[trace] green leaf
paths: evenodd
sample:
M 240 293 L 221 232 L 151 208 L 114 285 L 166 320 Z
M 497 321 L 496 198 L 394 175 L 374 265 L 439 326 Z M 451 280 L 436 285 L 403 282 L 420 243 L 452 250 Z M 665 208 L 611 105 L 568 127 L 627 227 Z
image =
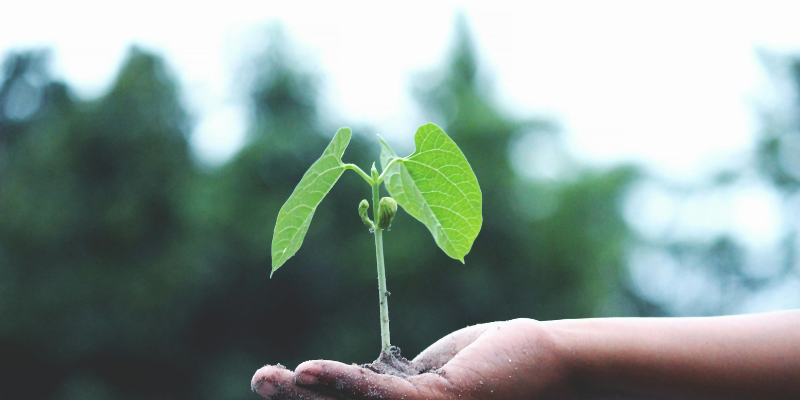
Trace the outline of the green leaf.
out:
M 449 256 L 464 262 L 464 256 L 469 252 L 482 224 L 482 195 L 474 172 L 458 146 L 436 125 L 430 123 L 420 127 L 415 134 L 416 151 L 401 162 L 395 163 L 386 173 L 384 180 L 387 189 L 394 199 L 411 215 L 427 226 L 439 247 Z M 381 164 L 385 168 L 390 160 L 398 156 L 381 138 Z
M 351 138 L 351 130 L 347 128 L 340 128 L 319 159 L 306 172 L 289 198 L 279 211 L 272 242 L 272 272 L 270 276 L 298 251 L 303 241 L 315 211 L 322 200 L 338 180 L 345 170 L 341 158 Z

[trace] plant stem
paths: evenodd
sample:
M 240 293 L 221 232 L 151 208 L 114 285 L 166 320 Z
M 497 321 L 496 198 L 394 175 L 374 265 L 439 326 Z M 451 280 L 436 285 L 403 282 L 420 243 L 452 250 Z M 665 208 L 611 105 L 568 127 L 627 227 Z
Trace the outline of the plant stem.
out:
M 379 289 L 380 313 L 381 333 L 382 353 L 387 356 L 390 355 L 390 339 L 389 324 L 388 303 L 383 252 L 382 229 L 378 228 L 380 214 L 378 211 L 380 196 L 379 191 L 380 183 L 376 177 L 373 177 L 372 189 L 373 193 L 373 216 L 375 227 L 374 231 L 375 239 L 377 265 Z
M 387 173 L 392 166 L 396 163 L 400 163 L 406 161 L 404 158 L 394 158 L 389 162 L 383 170 L 383 171 L 377 179 L 377 183 L 383 182 L 384 179 Z
M 357 165 L 353 164 L 343 164 L 344 169 L 349 169 L 353 170 L 357 173 L 371 185 L 373 184 L 373 179 L 368 176 L 364 171 L 360 169 Z

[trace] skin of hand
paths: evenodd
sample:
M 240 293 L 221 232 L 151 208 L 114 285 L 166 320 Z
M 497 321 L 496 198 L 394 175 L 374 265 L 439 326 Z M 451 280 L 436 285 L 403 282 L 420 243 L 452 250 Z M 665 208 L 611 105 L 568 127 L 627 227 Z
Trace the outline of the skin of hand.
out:
M 442 338 L 412 360 L 412 364 L 427 372 L 407 379 L 375 373 L 366 369 L 333 361 L 320 360 L 304 362 L 297 367 L 294 373 L 282 367 L 265 366 L 257 371 L 251 383 L 253 390 L 266 398 L 274 400 L 327 400 L 336 398 L 357 399 L 451 400 L 462 399 L 523 399 L 557 397 L 569 397 L 566 370 L 556 352 L 555 342 L 541 322 L 528 319 L 518 319 L 512 321 L 489 323 L 464 328 Z
M 523 319 L 472 326 L 455 332 L 439 340 L 411 361 L 426 373 L 405 379 L 376 373 L 353 365 L 321 360 L 302 363 L 294 373 L 282 367 L 265 366 L 257 371 L 251 383 L 254 391 L 273 400 L 330 400 L 339 398 L 363 400 L 433 400 L 574 398 L 609 399 L 800 399 L 800 310 L 735 316 L 690 318 L 605 318 L 539 322 L 534 320 Z
M 550 321 L 543 323 L 555 339 L 563 360 L 568 364 L 572 383 L 581 395 L 593 398 L 702 399 L 800 399 L 800 310 L 755 314 L 709 317 L 667 318 L 605 318 Z

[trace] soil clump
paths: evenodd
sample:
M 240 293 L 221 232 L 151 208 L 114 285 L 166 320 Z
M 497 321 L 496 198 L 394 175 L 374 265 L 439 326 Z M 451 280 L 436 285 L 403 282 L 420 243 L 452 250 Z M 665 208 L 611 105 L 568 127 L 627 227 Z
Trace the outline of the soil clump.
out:
M 376 360 L 371 363 L 359 365 L 360 367 L 368 369 L 379 374 L 391 375 L 400 377 L 405 379 L 411 376 L 419 375 L 428 371 L 425 371 L 411 363 L 411 362 L 401 355 L 401 351 L 399 347 L 391 346 L 389 355 L 382 352 Z

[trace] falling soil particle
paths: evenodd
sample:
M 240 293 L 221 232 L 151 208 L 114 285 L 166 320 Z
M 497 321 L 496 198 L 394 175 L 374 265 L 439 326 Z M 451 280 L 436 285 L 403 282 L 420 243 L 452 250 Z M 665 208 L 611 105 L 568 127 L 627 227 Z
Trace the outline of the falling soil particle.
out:
M 418 375 L 426 371 L 422 371 L 405 358 L 401 356 L 400 348 L 393 346 L 390 349 L 390 354 L 388 355 L 382 352 L 376 360 L 368 364 L 362 364 L 361 367 L 365 368 L 377 373 L 381 374 L 397 376 L 403 378 L 407 378 L 412 376 Z

